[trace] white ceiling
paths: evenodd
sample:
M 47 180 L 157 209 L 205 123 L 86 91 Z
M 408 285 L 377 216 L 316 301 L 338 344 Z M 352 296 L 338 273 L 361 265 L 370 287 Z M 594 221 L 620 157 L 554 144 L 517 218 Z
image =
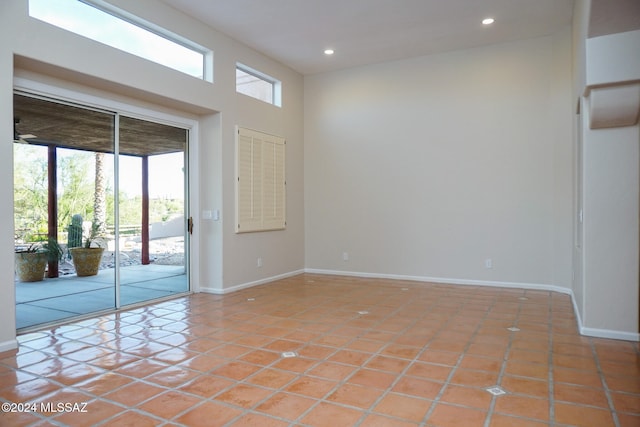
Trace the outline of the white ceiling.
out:
M 235 39 L 287 65 L 305 75 L 362 65 L 547 35 L 571 25 L 573 0 L 162 0 L 167 4 L 192 16 Z M 487 28 L 480 23 L 484 17 L 493 17 L 497 21 Z M 327 48 L 335 49 L 335 54 L 329 58 L 322 53 Z

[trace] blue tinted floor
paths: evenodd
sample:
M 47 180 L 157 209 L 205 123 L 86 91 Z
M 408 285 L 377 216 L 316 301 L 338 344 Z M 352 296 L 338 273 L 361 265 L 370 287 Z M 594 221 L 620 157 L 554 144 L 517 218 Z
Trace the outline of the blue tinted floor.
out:
M 72 275 L 30 283 L 16 282 L 16 313 L 17 329 L 23 329 L 84 315 L 94 312 L 113 309 L 115 298 L 115 269 L 100 270 L 99 275 L 87 277 L 79 277 Z M 121 306 L 129 305 L 189 291 L 187 277 L 184 266 L 160 265 L 151 264 L 122 267 L 120 271 L 120 294 Z

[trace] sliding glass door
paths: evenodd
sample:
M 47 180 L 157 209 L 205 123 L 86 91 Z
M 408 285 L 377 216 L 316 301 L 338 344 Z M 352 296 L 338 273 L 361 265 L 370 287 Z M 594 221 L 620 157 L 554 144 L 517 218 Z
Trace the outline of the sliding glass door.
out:
M 23 330 L 63 320 L 175 295 L 189 291 L 187 212 L 187 130 L 109 112 L 23 94 L 14 94 L 14 173 L 17 328 Z M 57 247 L 61 249 L 59 256 L 52 256 L 46 262 L 43 272 L 30 279 L 20 276 L 18 266 L 33 254 Z

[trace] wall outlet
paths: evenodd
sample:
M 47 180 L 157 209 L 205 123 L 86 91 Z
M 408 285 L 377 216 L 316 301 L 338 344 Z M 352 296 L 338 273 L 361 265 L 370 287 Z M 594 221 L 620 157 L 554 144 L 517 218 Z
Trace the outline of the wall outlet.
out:
M 259 268 L 263 266 L 263 262 L 261 257 L 258 257 L 257 260 L 257 267 Z
M 343 261 L 347 261 L 349 260 L 349 256 L 348 252 L 343 252 L 342 257 Z
M 490 258 L 485 260 L 485 268 L 488 269 L 492 269 L 492 258 L 491 260 Z

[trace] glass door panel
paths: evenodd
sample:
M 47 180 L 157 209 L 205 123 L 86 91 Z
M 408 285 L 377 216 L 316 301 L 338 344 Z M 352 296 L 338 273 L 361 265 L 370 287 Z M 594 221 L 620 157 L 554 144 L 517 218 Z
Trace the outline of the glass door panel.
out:
M 125 306 L 189 291 L 187 260 L 188 236 L 186 232 L 185 153 L 188 134 L 186 130 L 158 123 L 128 117 L 120 116 L 119 163 L 119 214 L 120 304 Z
M 16 252 L 37 248 L 43 249 L 44 242 L 50 247 L 60 246 L 62 257 L 49 259 L 46 266 L 46 273 L 33 282 L 27 281 L 16 275 L 16 303 L 17 329 L 24 329 L 104 310 L 115 308 L 115 272 L 109 247 L 113 243 L 114 235 L 109 233 L 109 221 L 113 222 L 113 188 L 101 184 L 109 181 L 113 175 L 113 157 L 114 143 L 115 116 L 108 112 L 94 110 L 31 96 L 14 94 L 14 156 L 15 242 Z M 83 252 L 100 253 L 95 257 L 95 266 L 86 271 L 86 260 L 91 257 L 73 253 L 82 252 L 88 241 L 93 247 L 97 243 L 89 237 L 98 234 L 105 249 L 87 250 Z M 15 257 L 26 258 L 26 253 Z

